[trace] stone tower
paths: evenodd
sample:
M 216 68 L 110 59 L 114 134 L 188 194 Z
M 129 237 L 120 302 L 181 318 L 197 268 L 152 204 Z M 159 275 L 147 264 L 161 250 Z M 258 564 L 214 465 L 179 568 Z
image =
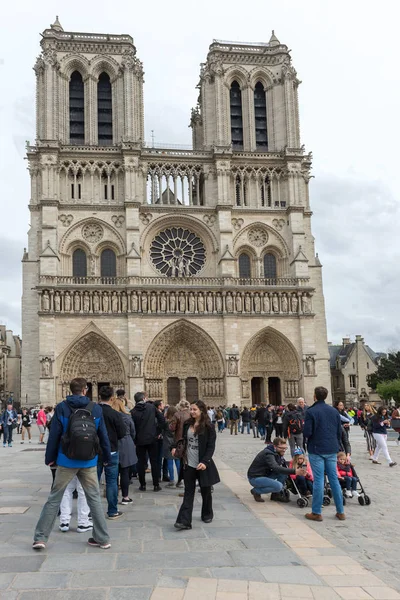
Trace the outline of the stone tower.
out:
M 193 150 L 158 147 L 144 143 L 143 110 L 143 71 L 131 36 L 64 32 L 58 20 L 42 34 L 42 52 L 35 65 L 37 81 L 37 141 L 27 149 L 32 184 L 29 247 L 24 256 L 22 397 L 28 396 L 28 403 L 60 401 L 68 391 L 69 380 L 79 375 L 88 378 L 90 395 L 95 399 L 102 384 L 124 387 L 129 395 L 146 388 L 151 399 L 162 398 L 170 403 L 200 397 L 210 404 L 232 403 L 289 402 L 301 394 L 310 400 L 315 384 L 329 386 L 329 368 L 321 268 L 314 249 L 308 191 L 312 157 L 300 146 L 297 89 L 299 83 L 287 48 L 273 34 L 268 44 L 256 44 L 213 41 L 200 73 L 198 105 L 192 111 Z

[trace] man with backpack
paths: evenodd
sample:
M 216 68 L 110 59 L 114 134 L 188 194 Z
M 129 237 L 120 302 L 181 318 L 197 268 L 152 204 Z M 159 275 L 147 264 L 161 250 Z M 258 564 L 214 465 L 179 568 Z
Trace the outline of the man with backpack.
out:
M 93 403 L 86 397 L 87 383 L 84 378 L 77 378 L 72 380 L 70 384 L 71 394 L 65 401 L 56 406 L 46 449 L 45 464 L 50 466 L 57 465 L 56 476 L 49 497 L 43 508 L 35 530 L 34 537 L 33 549 L 41 550 L 46 548 L 46 544 L 55 522 L 65 490 L 70 481 L 76 476 L 82 485 L 91 512 L 93 523 L 93 537 L 89 538 L 88 544 L 103 549 L 110 549 L 109 535 L 101 501 L 97 473 L 98 454 L 101 446 L 105 465 L 111 462 L 110 444 L 105 426 L 101 407 Z
M 303 427 L 304 423 L 301 414 L 297 410 L 294 404 L 290 403 L 287 406 L 283 419 L 283 434 L 285 438 L 289 440 L 290 451 L 293 459 L 295 449 L 296 447 L 303 448 Z

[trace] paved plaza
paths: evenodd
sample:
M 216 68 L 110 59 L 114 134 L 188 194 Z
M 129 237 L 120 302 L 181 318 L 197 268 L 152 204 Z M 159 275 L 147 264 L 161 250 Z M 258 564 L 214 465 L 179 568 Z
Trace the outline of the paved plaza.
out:
M 33 529 L 50 487 L 51 477 L 49 469 L 43 465 L 44 451 L 36 444 L 19 445 L 19 435 L 13 449 L 1 448 L 0 525 L 0 600 L 148 600 L 269 600 L 306 598 L 318 600 L 400 599 L 400 578 L 398 574 L 400 522 L 396 522 L 399 472 L 384 465 L 373 466 L 367 459 L 362 436 L 357 427 L 353 428 L 352 437 L 354 463 L 372 501 L 371 507 L 362 507 L 352 499 L 346 505 L 347 521 L 339 522 L 334 519 L 334 507 L 324 508 L 324 522 L 311 524 L 304 519 L 305 510 L 298 508 L 294 502 L 284 505 L 273 503 L 258 504 L 253 501 L 244 474 L 251 459 L 263 444 L 247 434 L 231 437 L 227 431 L 218 436 L 217 456 L 222 482 L 214 490 L 215 520 L 208 526 L 200 522 L 200 504 L 196 504 L 192 531 L 178 532 L 172 527 L 181 501 L 176 490 L 165 489 L 160 493 L 138 493 L 136 483 L 131 489 L 133 506 L 121 507 L 125 514 L 119 521 L 109 522 L 112 541 L 112 550 L 103 551 L 89 547 L 85 542 L 89 535 L 75 533 L 74 516 L 68 534 L 55 529 L 44 552 L 36 554 L 31 548 Z M 400 459 L 400 449 L 392 444 L 393 459 Z

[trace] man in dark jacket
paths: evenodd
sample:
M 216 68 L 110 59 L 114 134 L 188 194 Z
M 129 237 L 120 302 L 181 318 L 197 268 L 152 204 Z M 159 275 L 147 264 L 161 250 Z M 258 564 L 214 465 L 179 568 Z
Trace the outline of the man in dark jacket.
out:
M 158 451 L 158 439 L 159 431 L 165 429 L 165 420 L 163 414 L 156 408 L 152 402 L 146 402 L 144 392 L 137 392 L 134 397 L 135 401 L 135 407 L 131 412 L 132 417 L 135 424 L 136 434 L 136 449 L 138 460 L 138 473 L 140 485 L 140 491 L 146 491 L 145 473 L 147 462 L 147 453 L 149 458 L 151 466 L 154 491 L 162 491 L 159 482 Z
M 70 458 L 64 454 L 61 439 L 68 429 L 69 420 L 74 411 L 87 409 L 90 400 L 86 397 L 87 383 L 84 378 L 76 378 L 69 383 L 72 395 L 68 396 L 65 401 L 57 405 L 52 419 L 45 457 L 45 464 L 50 466 L 57 465 L 56 476 L 48 499 L 43 508 L 35 530 L 33 549 L 38 550 L 46 548 L 46 544 L 55 521 L 65 489 L 76 474 L 82 486 L 91 512 L 93 523 L 93 537 L 88 540 L 89 545 L 107 549 L 111 547 L 101 501 L 97 473 L 98 454 L 91 460 L 84 461 Z M 94 420 L 105 464 L 111 462 L 110 444 L 105 426 L 101 407 L 97 405 L 92 405 L 92 416 Z
M 242 422 L 241 431 L 242 435 L 244 432 L 245 426 L 247 430 L 247 434 L 250 434 L 250 411 L 246 408 L 248 407 L 244 407 L 241 413 Z
M 314 483 L 312 507 L 312 512 L 305 515 L 307 519 L 315 521 L 322 521 L 322 508 L 324 485 L 324 476 L 326 472 L 329 481 L 336 507 L 336 517 L 340 520 L 345 520 L 343 505 L 343 496 L 337 473 L 337 455 L 341 446 L 342 431 L 340 414 L 337 410 L 325 403 L 329 391 L 323 387 L 316 387 L 314 391 L 314 398 L 315 402 L 306 412 L 303 434 L 307 444 L 309 459 L 314 479 Z
M 303 429 L 304 421 L 301 413 L 299 412 L 294 404 L 289 403 L 285 411 L 283 419 L 283 436 L 289 440 L 290 451 L 293 458 L 296 447 L 303 448 Z
M 304 469 L 293 469 L 287 468 L 286 460 L 283 458 L 287 448 L 286 440 L 282 438 L 275 438 L 272 444 L 265 447 L 262 451 L 257 454 L 249 468 L 247 475 L 249 482 L 253 487 L 250 491 L 256 502 L 264 502 L 260 494 L 264 494 L 271 493 L 271 500 L 280 501 L 284 502 L 288 501 L 288 496 L 283 493 L 283 487 L 286 480 L 289 475 L 305 475 Z
M 101 458 L 98 462 L 98 475 L 99 481 L 104 467 L 106 483 L 106 494 L 108 505 L 107 514 L 109 519 L 114 520 L 122 516 L 122 512 L 118 511 L 118 484 L 119 464 L 118 441 L 124 437 L 126 433 L 126 427 L 122 415 L 112 408 L 111 403 L 113 396 L 113 388 L 109 386 L 102 386 L 99 391 L 100 403 L 103 413 L 104 420 L 110 442 L 111 450 L 111 460 L 106 466 L 103 462 Z
M 236 404 L 233 404 L 231 409 L 230 407 L 230 432 L 232 436 L 233 432 L 234 430 L 236 436 L 238 433 L 238 423 L 240 418 L 240 414 L 239 410 L 236 406 Z
M 261 438 L 261 440 L 265 440 L 266 426 L 266 407 L 264 403 L 261 403 L 257 410 L 255 420 L 257 424 L 259 434 Z

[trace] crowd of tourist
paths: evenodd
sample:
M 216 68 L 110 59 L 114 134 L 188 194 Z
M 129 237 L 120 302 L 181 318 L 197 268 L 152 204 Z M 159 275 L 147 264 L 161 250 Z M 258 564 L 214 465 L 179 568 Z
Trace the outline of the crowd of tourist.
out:
M 200 399 L 192 403 L 182 400 L 175 406 L 164 406 L 162 402 L 149 400 L 145 392 L 136 392 L 133 405 L 123 391 L 104 386 L 99 390 L 99 403 L 92 402 L 86 395 L 88 388 L 85 379 L 77 378 L 71 382 L 71 395 L 54 408 L 41 406 L 36 411 L 16 411 L 10 401 L 0 418 L 4 447 L 12 446 L 13 430 L 21 435 L 21 444 L 32 441 L 31 429 L 35 421 L 39 434 L 39 444 L 46 444 L 45 463 L 50 467 L 53 481 L 49 498 L 44 506 L 35 530 L 33 549 L 44 549 L 58 515 L 60 531 L 70 530 L 73 497 L 77 498 L 77 532 L 93 531 L 88 544 L 105 549 L 110 547 L 106 518 L 103 511 L 99 483 L 104 477 L 108 519 L 115 520 L 124 514 L 118 507 L 133 504 L 128 488 L 137 480 L 140 493 L 147 490 L 146 474 L 150 473 L 154 493 L 162 491 L 161 482 L 166 482 L 168 488 L 183 489 L 179 494 L 183 499 L 175 524 L 177 530 L 191 529 L 195 492 L 198 485 L 202 500 L 201 517 L 205 524 L 213 521 L 212 492 L 220 477 L 213 459 L 217 435 L 227 431 L 232 435 L 251 435 L 265 444 L 249 466 L 247 476 L 251 487 L 250 492 L 256 502 L 265 502 L 264 495 L 270 494 L 270 501 L 289 502 L 291 492 L 307 500 L 302 506 L 312 502 L 311 512 L 304 514 L 308 520 L 322 521 L 322 508 L 327 488 L 335 503 L 337 520 L 345 520 L 344 505 L 347 498 L 359 498 L 360 483 L 351 458 L 350 429 L 357 422 L 363 431 L 371 464 L 378 464 L 381 453 L 390 467 L 397 466 L 388 453 L 387 430 L 391 425 L 400 433 L 400 409 L 395 409 L 390 416 L 386 407 L 375 408 L 367 403 L 362 410 L 346 409 L 341 401 L 333 407 L 325 402 L 329 391 L 322 387 L 315 388 L 314 402 L 307 405 L 303 397 L 285 406 L 260 405 L 249 407 L 228 406 L 208 407 Z M 284 455 L 289 451 L 292 458 L 287 462 Z

